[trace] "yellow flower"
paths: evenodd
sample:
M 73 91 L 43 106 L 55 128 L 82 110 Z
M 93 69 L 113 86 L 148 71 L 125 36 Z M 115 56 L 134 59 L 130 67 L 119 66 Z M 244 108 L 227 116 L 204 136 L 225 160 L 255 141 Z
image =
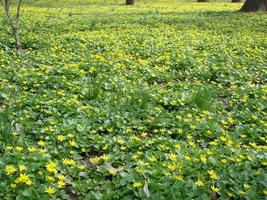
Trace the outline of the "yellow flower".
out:
M 7 148 L 6 146 L 7 150 L 12 150 L 13 148 L 13 146 L 7 146 Z
M 39 152 L 44 154 L 45 153 L 47 152 L 47 149 L 43 148 L 38 150 L 40 151 Z
M 166 176 L 170 176 L 172 174 L 170 172 L 166 171 L 162 173 Z
M 181 175 L 175 175 L 175 179 L 178 181 L 182 181 L 183 180 L 183 176 Z
M 211 189 L 212 191 L 218 193 L 220 189 L 213 185 L 212 184 Z
M 28 175 L 24 174 L 20 174 L 20 175 L 15 181 L 15 183 L 25 183 L 29 180 L 30 180 Z
M 154 162 L 158 159 L 154 156 L 152 156 L 148 158 L 151 162 Z
M 22 164 L 17 167 L 19 167 L 19 171 L 25 171 L 27 169 L 25 165 Z
M 229 123 L 234 123 L 235 121 L 236 120 L 231 117 L 228 118 Z
M 205 164 L 206 162 L 207 164 L 207 159 L 205 155 L 201 155 L 200 158 L 201 162 Z
M 171 165 L 173 164 L 170 164 L 167 166 L 169 170 L 170 169 L 172 171 L 174 171 L 176 169 L 176 165 L 175 164 Z
M 209 142 L 209 145 L 217 146 L 218 144 L 216 140 Z
M 60 180 L 57 182 L 59 188 L 62 188 L 66 186 L 64 185 L 66 185 L 64 181 Z
M 174 147 L 175 148 L 179 150 L 181 149 L 181 148 L 180 144 L 175 144 Z
M 117 170 L 113 169 L 108 169 L 109 173 L 114 176 L 115 174 L 116 176 Z
M 183 131 L 182 129 L 178 129 L 177 131 L 179 135 L 180 134 L 181 135 Z M 176 118 L 177 118 L 177 117 L 176 116 Z
M 33 153 L 37 151 L 38 150 L 34 147 L 28 147 L 28 151 L 31 153 Z
M 176 162 L 176 167 L 179 171 L 180 170 L 183 168 L 182 163 L 178 162 L 177 164 Z
M 65 179 L 65 176 L 61 174 L 57 176 L 58 179 L 62 181 L 66 180 Z
M 93 66 L 89 68 L 89 72 L 92 74 L 95 70 L 95 66 L 94 68 Z
M 47 188 L 46 188 L 45 192 L 49 194 L 50 196 L 54 194 L 56 192 L 55 188 L 54 188 L 50 186 Z
M 190 156 L 184 156 L 185 160 L 191 160 Z
M 84 165 L 78 165 L 78 168 L 81 170 L 85 170 L 86 168 L 86 166 Z
M 233 193 L 229 192 L 227 192 L 227 194 L 229 197 L 233 197 Z
M 50 182 L 54 182 L 55 180 L 55 178 L 51 176 L 47 176 L 47 180 Z
M 43 148 L 46 144 L 44 141 L 40 140 L 39 142 L 38 140 L 38 145 L 42 146 Z
M 75 161 L 72 159 L 63 159 L 63 164 L 68 165 L 75 165 Z
M 145 137 L 149 134 L 147 132 L 143 132 L 141 135 L 143 137 Z
M 177 155 L 175 154 L 170 154 L 169 159 L 173 161 L 176 161 L 177 157 Z
M 204 186 L 204 184 L 202 180 L 197 180 L 195 183 L 196 186 L 200 187 Z
M 61 142 L 65 140 L 65 137 L 62 135 L 58 135 L 57 138 L 57 140 Z
M 69 141 L 70 146 L 75 147 L 77 143 L 73 140 Z
M 51 161 L 50 163 L 46 164 L 46 169 L 48 172 L 55 173 L 56 175 L 57 171 L 56 166 L 57 168 L 57 166 L 55 162 Z
M 18 134 L 18 133 L 14 131 L 11 133 L 13 136 L 17 136 Z
M 103 156 L 102 154 L 102 158 L 105 162 L 106 161 L 110 160 L 110 157 L 109 156 L 104 154 Z
M 7 165 L 5 168 L 5 173 L 6 171 L 7 175 L 11 175 L 12 174 L 15 172 L 16 172 L 16 168 L 12 165 Z
M 148 61 L 140 59 L 139 60 L 139 64 L 143 66 L 147 65 L 148 63 Z
M 23 152 L 23 147 L 19 146 L 18 147 L 17 145 L 16 150 L 21 152 L 22 150 Z
M 26 180 L 25 183 L 26 185 L 31 186 L 33 183 L 33 181 L 31 180 Z
M 251 186 L 250 185 L 246 183 L 246 184 L 243 185 L 245 189 L 249 189 Z
M 188 141 L 188 143 L 191 147 L 195 147 L 196 146 L 194 142 L 190 141 Z
M 217 174 L 213 171 L 215 170 L 209 170 L 208 173 L 209 174 L 211 179 L 218 179 Z
M 13 189 L 17 187 L 18 186 L 14 183 L 13 182 L 10 186 L 12 187 L 10 188 L 14 188 Z
M 94 164 L 97 164 L 99 162 L 100 158 L 98 157 L 93 157 L 95 158 L 90 158 L 90 162 Z
M 120 149 L 121 150 L 123 151 L 127 149 L 126 148 L 125 146 L 121 146 Z
M 138 188 L 142 186 L 142 183 L 140 182 L 135 182 L 134 184 L 133 182 L 133 187 Z

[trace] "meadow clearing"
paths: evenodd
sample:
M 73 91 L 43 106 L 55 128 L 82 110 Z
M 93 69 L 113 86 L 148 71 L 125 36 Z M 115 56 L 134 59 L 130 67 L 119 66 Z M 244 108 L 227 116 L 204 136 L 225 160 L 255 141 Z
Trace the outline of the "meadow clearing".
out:
M 190 199 L 265 199 L 267 194 L 266 176 L 267 88 L 266 84 L 267 76 L 267 15 L 263 13 L 238 13 L 242 3 L 216 2 L 202 3 L 161 0 L 150 1 L 140 0 L 133 6 L 126 6 L 120 1 L 83 0 L 65 1 L 38 1 L 23 3 L 20 27 L 20 31 L 23 53 L 17 53 L 14 49 L 14 41 L 10 36 L 10 29 L 4 20 L 0 18 L 0 200 L 72 199 L 98 199 L 151 199 L 155 200 Z

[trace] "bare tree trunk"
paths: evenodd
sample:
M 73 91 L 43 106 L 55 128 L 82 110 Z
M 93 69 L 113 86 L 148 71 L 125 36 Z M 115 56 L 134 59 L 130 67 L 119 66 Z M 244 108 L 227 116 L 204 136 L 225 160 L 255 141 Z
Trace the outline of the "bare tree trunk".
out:
M 134 0 L 126 0 L 126 5 L 134 5 Z
M 12 30 L 13 36 L 14 37 L 17 51 L 19 51 L 19 53 L 22 49 L 20 41 L 19 33 L 19 23 L 21 8 L 22 0 L 19 0 L 18 3 L 16 13 L 15 19 L 14 22 L 10 13 L 10 1 L 8 0 L 1 0 L 1 3 L 3 7 Z
M 241 2 L 241 0 L 232 0 L 232 3 L 237 3 Z
M 261 11 L 266 12 L 267 10 L 267 0 L 246 0 L 246 1 L 240 11 L 243 12 L 254 12 Z

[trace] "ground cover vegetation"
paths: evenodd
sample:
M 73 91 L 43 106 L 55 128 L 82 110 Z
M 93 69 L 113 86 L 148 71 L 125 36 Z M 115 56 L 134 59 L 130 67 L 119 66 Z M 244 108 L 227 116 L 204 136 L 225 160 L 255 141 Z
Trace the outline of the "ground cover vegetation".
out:
M 267 196 L 266 181 L 266 138 L 267 126 L 266 105 L 267 93 L 266 78 L 267 56 L 266 51 L 267 45 L 266 34 L 267 15 L 262 13 L 238 13 L 234 11 L 241 9 L 242 3 L 190 3 L 167 1 L 136 1 L 134 6 L 125 6 L 125 1 L 95 1 L 77 0 L 69 2 L 59 1 L 29 1 L 23 5 L 20 24 L 21 52 L 17 53 L 8 23 L 1 18 L 0 25 L 0 199 L 156 199 L 263 199 Z

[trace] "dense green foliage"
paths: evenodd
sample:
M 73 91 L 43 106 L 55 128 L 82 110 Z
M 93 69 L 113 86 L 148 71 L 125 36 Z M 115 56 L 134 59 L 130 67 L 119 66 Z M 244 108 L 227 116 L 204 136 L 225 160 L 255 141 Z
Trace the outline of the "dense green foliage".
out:
M 267 14 L 243 14 L 233 12 L 240 8 L 242 4 L 220 3 L 209 4 L 185 3 L 174 3 L 170 1 L 138 2 L 136 6 L 130 7 L 112 3 L 106 5 L 82 3 L 76 0 L 72 2 L 74 6 L 57 1 L 46 6 L 38 1 L 23 8 L 21 27 L 21 34 L 23 50 L 22 54 L 17 54 L 6 22 L 1 19 L 0 24 L 0 166 L 0 199 L 106 199 L 208 199 L 217 195 L 217 199 L 263 199 L 266 194 L 266 140 L 267 124 L 266 107 L 267 89 L 266 85 L 267 47 L 266 34 Z

